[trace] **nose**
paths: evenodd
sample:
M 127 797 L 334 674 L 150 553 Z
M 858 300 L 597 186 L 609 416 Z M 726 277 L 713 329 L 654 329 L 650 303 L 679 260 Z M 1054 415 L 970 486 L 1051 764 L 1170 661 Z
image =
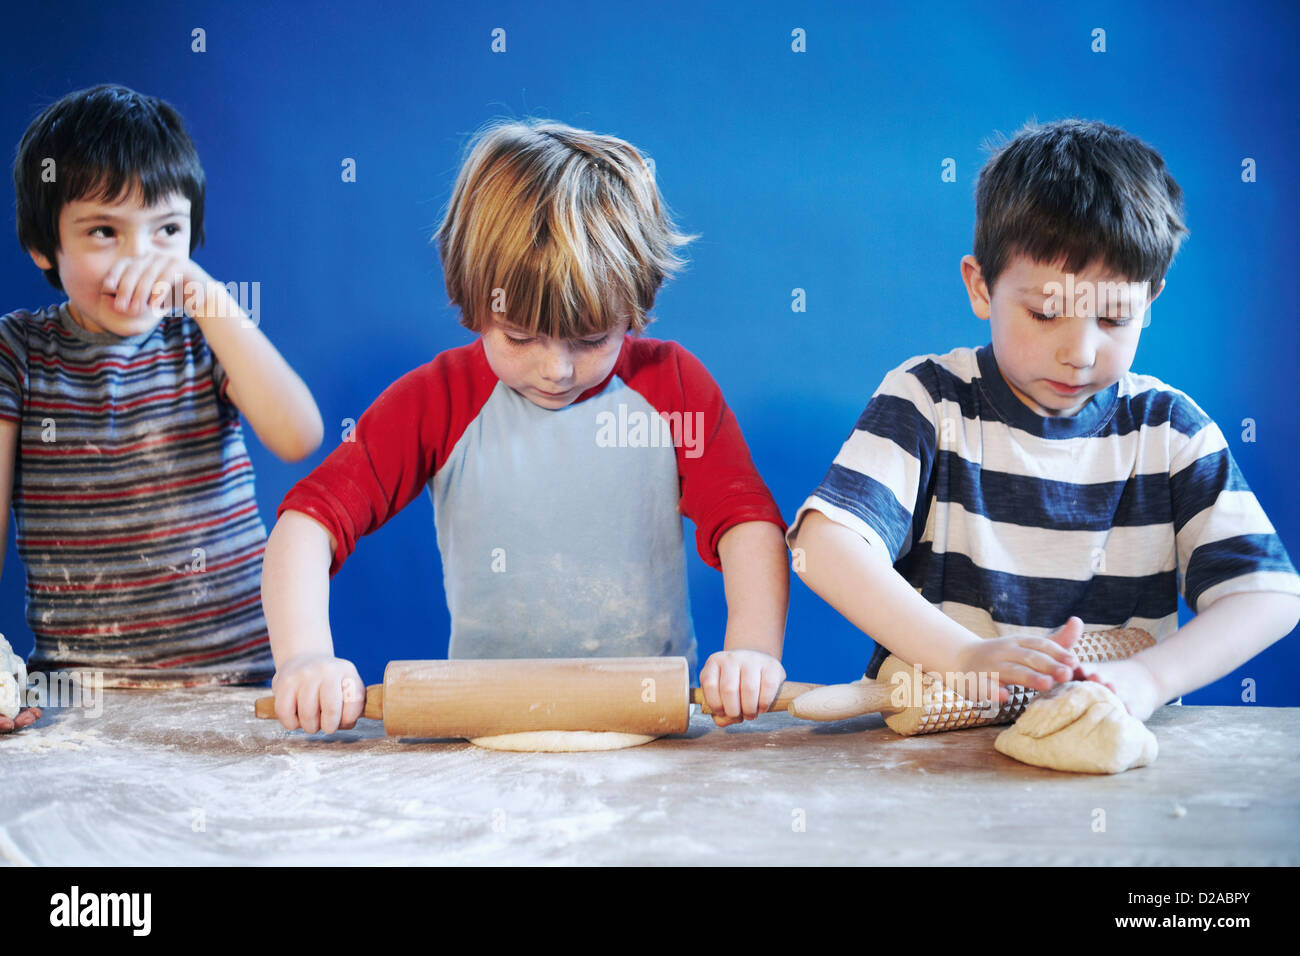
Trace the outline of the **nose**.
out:
M 1075 317 L 1066 323 L 1062 333 L 1062 337 L 1058 342 L 1056 357 L 1061 364 L 1080 369 L 1090 368 L 1096 361 L 1096 344 L 1094 336 L 1094 321 L 1083 317 Z
M 558 385 L 566 385 L 572 377 L 574 368 L 567 343 L 561 340 L 553 340 L 546 343 L 546 352 L 542 364 L 541 373 L 548 382 Z
M 123 244 L 124 254 L 131 256 L 141 256 L 149 252 L 150 242 L 149 230 L 144 229 L 137 229 L 131 231 Z

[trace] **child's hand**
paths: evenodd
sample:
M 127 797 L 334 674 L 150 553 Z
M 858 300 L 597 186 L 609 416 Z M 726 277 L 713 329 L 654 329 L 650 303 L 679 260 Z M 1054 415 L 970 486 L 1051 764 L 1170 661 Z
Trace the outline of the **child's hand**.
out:
M 766 712 L 773 702 L 786 675 L 783 667 L 777 659 L 763 652 L 750 650 L 720 651 L 710 656 L 700 673 L 700 685 L 716 725 L 725 726 L 754 718 L 760 713 Z
M 1109 689 L 1119 697 L 1133 717 L 1145 722 L 1157 707 L 1164 703 L 1159 685 L 1150 669 L 1136 657 L 1112 662 L 1082 664 L 1076 669 L 1072 679 L 1097 681 Z
M 308 654 L 291 659 L 278 669 L 272 681 L 276 716 L 287 730 L 302 729 L 309 734 L 319 731 L 332 733 L 339 729 L 351 729 L 362 714 L 365 704 L 365 688 L 354 665 L 350 662 L 333 656 Z
M 42 712 L 39 707 L 21 708 L 18 713 L 13 719 L 0 715 L 0 733 L 9 733 L 27 726 L 40 719 Z
M 1083 623 L 1078 617 L 1072 617 L 1061 628 L 1046 637 L 1010 637 L 982 640 L 973 643 L 959 655 L 958 671 L 963 674 L 975 672 L 981 685 L 986 681 L 998 701 L 1005 702 L 1011 696 L 1005 685 L 1017 684 L 1033 690 L 1046 691 L 1057 683 L 1071 680 L 1080 663 L 1070 649 L 1082 634 Z M 954 687 L 955 691 L 969 697 L 975 690 Z
M 124 315 L 139 315 L 147 307 L 160 314 L 175 305 L 184 306 L 187 301 L 202 302 L 211 281 L 209 276 L 189 258 L 157 253 L 149 253 L 141 256 L 124 257 L 116 261 L 103 280 L 102 287 L 107 294 L 116 293 L 114 308 Z M 202 291 L 193 289 L 191 283 L 198 283 Z

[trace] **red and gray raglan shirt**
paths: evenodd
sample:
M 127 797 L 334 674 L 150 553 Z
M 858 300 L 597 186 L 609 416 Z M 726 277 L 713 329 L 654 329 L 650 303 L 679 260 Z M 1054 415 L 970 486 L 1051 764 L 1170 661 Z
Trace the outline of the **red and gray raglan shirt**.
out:
M 336 543 L 330 574 L 336 574 L 362 536 L 376 530 L 427 488 L 432 501 L 451 627 L 449 658 L 684 656 L 695 666 L 695 638 L 690 613 L 681 515 L 695 522 L 697 549 L 705 562 L 719 569 L 718 542 L 725 532 L 741 522 L 766 521 L 785 528 L 779 510 L 753 464 L 735 418 L 710 375 L 696 358 L 674 342 L 627 337 L 609 378 L 558 411 L 540 407 L 496 379 L 480 341 L 447 351 L 398 380 L 362 415 L 351 435 L 288 494 L 279 509 L 307 514 L 329 531 Z
M 260 600 L 260 574 L 266 534 L 254 496 L 253 473 L 235 406 L 226 397 L 227 378 L 194 321 L 183 313 L 166 316 L 149 332 L 129 337 L 83 330 L 72 318 L 65 303 L 33 313 L 21 311 L 0 317 L 0 420 L 18 425 L 12 504 L 18 550 L 26 570 L 26 616 L 36 639 L 30 669 L 100 671 L 107 686 L 148 686 L 254 682 L 268 679 L 275 672 Z

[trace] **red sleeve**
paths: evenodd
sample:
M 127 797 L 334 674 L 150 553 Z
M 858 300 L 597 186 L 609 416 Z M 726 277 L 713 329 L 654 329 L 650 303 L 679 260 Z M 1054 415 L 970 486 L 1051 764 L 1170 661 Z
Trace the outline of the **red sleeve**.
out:
M 288 510 L 300 511 L 322 524 L 337 542 L 329 574 L 334 575 L 352 552 L 359 538 L 377 529 L 420 494 L 489 397 L 497 381 L 486 360 L 480 340 L 443 353 L 428 364 L 410 372 L 388 387 L 361 417 L 350 435 L 314 470 L 291 489 L 277 510 L 277 518 Z
M 625 355 L 624 381 L 647 400 L 674 429 L 677 461 L 681 492 L 681 513 L 696 523 L 696 545 L 701 558 L 712 567 L 721 569 L 717 549 L 720 538 L 734 525 L 754 521 L 769 521 L 784 531 L 786 526 L 772 495 L 755 468 L 737 422 L 715 381 L 696 357 L 676 343 L 651 339 L 636 339 Z

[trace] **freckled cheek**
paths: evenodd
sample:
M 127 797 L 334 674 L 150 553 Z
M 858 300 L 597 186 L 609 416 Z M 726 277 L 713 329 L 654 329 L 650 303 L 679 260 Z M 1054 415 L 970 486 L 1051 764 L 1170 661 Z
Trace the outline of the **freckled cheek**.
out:
M 588 355 L 582 357 L 575 362 L 575 376 L 581 383 L 591 383 L 593 379 L 603 378 L 604 360 L 600 357 L 594 358 Z
M 526 370 L 526 363 L 524 359 L 518 356 L 513 356 L 497 349 L 490 357 L 489 364 L 492 370 L 500 380 L 511 386 L 520 384 Z

